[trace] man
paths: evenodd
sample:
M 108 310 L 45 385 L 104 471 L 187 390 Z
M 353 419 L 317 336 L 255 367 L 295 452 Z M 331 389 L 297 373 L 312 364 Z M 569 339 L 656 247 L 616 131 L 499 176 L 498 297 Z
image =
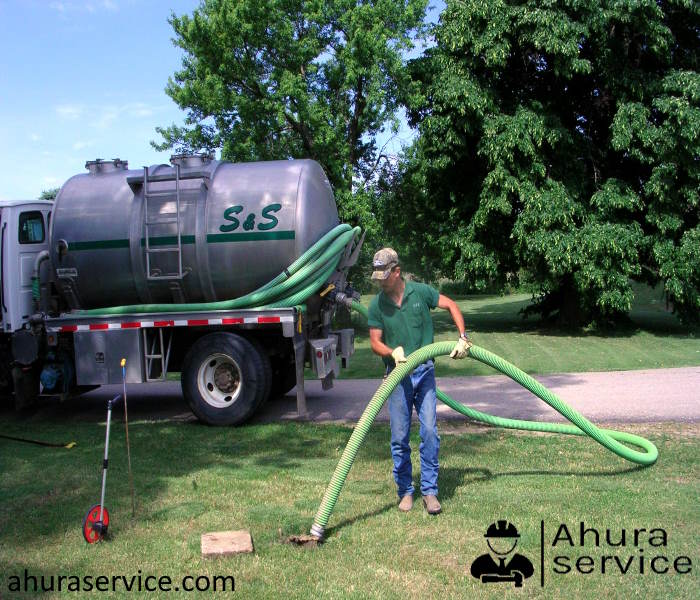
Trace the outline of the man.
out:
M 402 276 L 397 253 L 392 248 L 385 248 L 374 254 L 372 280 L 379 284 L 381 291 L 371 301 L 368 317 L 369 332 L 372 351 L 382 357 L 388 373 L 398 364 L 406 362 L 405 356 L 434 341 L 430 310 L 437 307 L 448 310 L 459 332 L 459 339 L 450 356 L 455 359 L 466 357 L 471 343 L 465 331 L 463 317 L 456 303 L 429 285 L 405 280 Z M 439 439 L 436 421 L 436 389 L 433 360 L 428 360 L 403 379 L 388 398 L 391 428 L 391 449 L 394 466 L 393 472 L 399 499 L 399 510 L 406 512 L 412 509 L 414 491 L 409 440 L 412 412 L 415 405 L 420 424 L 421 492 L 424 506 L 430 515 L 442 512 L 437 496 Z

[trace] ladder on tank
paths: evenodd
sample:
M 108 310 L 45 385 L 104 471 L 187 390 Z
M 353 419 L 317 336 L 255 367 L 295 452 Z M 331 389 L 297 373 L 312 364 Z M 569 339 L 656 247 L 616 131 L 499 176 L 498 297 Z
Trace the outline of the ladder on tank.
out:
M 174 165 L 175 173 L 175 191 L 174 195 L 175 203 L 175 212 L 160 213 L 155 217 L 149 216 L 149 200 L 164 199 L 173 199 L 173 190 L 150 191 L 149 186 L 149 168 L 144 166 L 143 185 L 144 207 L 146 274 L 148 280 L 182 280 L 184 276 L 182 258 L 182 235 L 180 181 L 180 165 Z M 169 273 L 154 271 L 151 260 L 154 255 L 172 254 L 176 256 L 177 262 L 177 270 Z M 151 238 L 152 228 L 176 223 L 176 243 L 170 243 L 172 235 L 163 239 L 163 243 L 158 243 L 153 247 Z

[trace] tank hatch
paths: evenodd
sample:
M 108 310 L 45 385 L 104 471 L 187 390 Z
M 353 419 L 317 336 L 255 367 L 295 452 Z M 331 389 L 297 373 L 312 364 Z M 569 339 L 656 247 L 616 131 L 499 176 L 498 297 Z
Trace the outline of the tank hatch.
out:
M 128 169 L 128 161 L 117 158 L 110 160 L 97 159 L 85 162 L 85 167 L 89 172 L 89 173 L 94 175 L 108 173 Z
M 173 166 L 179 165 L 182 168 L 200 168 L 205 166 L 211 162 L 214 158 L 212 154 L 203 153 L 199 154 L 175 154 L 170 157 L 170 161 Z

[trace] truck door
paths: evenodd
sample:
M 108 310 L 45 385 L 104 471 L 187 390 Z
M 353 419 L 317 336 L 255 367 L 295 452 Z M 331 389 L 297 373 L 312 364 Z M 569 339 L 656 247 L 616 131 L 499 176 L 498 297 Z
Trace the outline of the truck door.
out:
M 29 317 L 34 312 L 32 296 L 32 277 L 35 258 L 40 251 L 48 248 L 47 237 L 47 230 L 44 213 L 39 209 L 32 210 L 20 210 L 18 217 L 19 266 L 18 273 L 19 304 L 18 321 L 12 324 L 15 329 L 19 328 Z
M 2 221 L 0 228 L 2 254 L 1 259 L 2 271 L 2 325 L 5 332 L 12 332 L 20 329 L 34 311 L 32 297 L 32 272 L 35 258 L 40 251 L 48 249 L 46 218 L 47 208 L 38 204 L 3 206 Z

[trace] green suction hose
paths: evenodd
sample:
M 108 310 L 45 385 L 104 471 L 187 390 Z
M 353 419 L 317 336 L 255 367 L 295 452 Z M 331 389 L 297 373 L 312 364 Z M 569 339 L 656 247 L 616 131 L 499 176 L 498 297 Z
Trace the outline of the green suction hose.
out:
M 115 315 L 133 313 L 190 312 L 208 310 L 225 310 L 249 308 L 280 308 L 300 305 L 325 284 L 340 262 L 344 249 L 355 241 L 361 230 L 342 223 L 326 234 L 285 270 L 272 280 L 251 293 L 233 300 L 205 303 L 165 304 L 147 304 L 95 309 L 82 311 L 83 315 Z M 658 451 L 651 442 L 635 435 L 598 428 L 521 370 L 497 356 L 477 346 L 472 346 L 469 355 L 507 375 L 542 399 L 572 422 L 575 426 L 507 419 L 479 412 L 454 401 L 438 389 L 437 397 L 453 409 L 470 418 L 500 427 L 590 436 L 604 446 L 627 460 L 644 465 L 651 465 L 657 460 Z M 451 341 L 427 345 L 410 355 L 405 363 L 396 367 L 379 388 L 366 408 L 349 441 L 328 486 L 311 530 L 311 535 L 321 538 L 350 469 L 372 423 L 396 385 L 416 367 L 430 358 L 450 353 L 454 345 Z M 358 301 L 351 301 L 350 306 L 367 317 L 367 311 Z M 644 452 L 632 450 L 623 445 L 621 441 L 640 447 Z
M 302 303 L 323 285 L 336 268 L 347 245 L 355 240 L 361 231 L 359 227 L 352 228 L 349 224 L 340 224 L 325 235 L 305 252 L 283 272 L 266 284 L 247 295 L 231 300 L 203 303 L 159 304 L 143 304 L 86 310 L 79 313 L 85 315 L 115 315 L 135 313 L 185 312 L 212 310 L 226 310 L 252 308 L 276 308 L 296 306 Z
M 438 389 L 437 397 L 456 411 L 470 418 L 496 426 L 509 428 L 579 435 L 588 435 L 619 456 L 634 463 L 647 466 L 655 463 L 658 457 L 658 450 L 651 442 L 639 436 L 622 432 L 598 428 L 579 413 L 565 404 L 560 399 L 531 377 L 510 363 L 478 346 L 471 346 L 469 356 L 500 371 L 545 401 L 576 426 L 508 419 L 489 415 L 469 408 L 455 401 Z M 419 349 L 407 357 L 407 362 L 397 366 L 382 383 L 370 401 L 355 428 L 328 485 L 311 529 L 311 535 L 322 539 L 329 519 L 358 451 L 381 408 L 395 387 L 420 364 L 431 358 L 450 353 L 454 347 L 454 342 L 438 342 Z M 358 302 L 352 301 L 351 307 L 367 317 L 367 309 Z M 620 441 L 640 447 L 644 452 L 633 450 L 623 445 Z

